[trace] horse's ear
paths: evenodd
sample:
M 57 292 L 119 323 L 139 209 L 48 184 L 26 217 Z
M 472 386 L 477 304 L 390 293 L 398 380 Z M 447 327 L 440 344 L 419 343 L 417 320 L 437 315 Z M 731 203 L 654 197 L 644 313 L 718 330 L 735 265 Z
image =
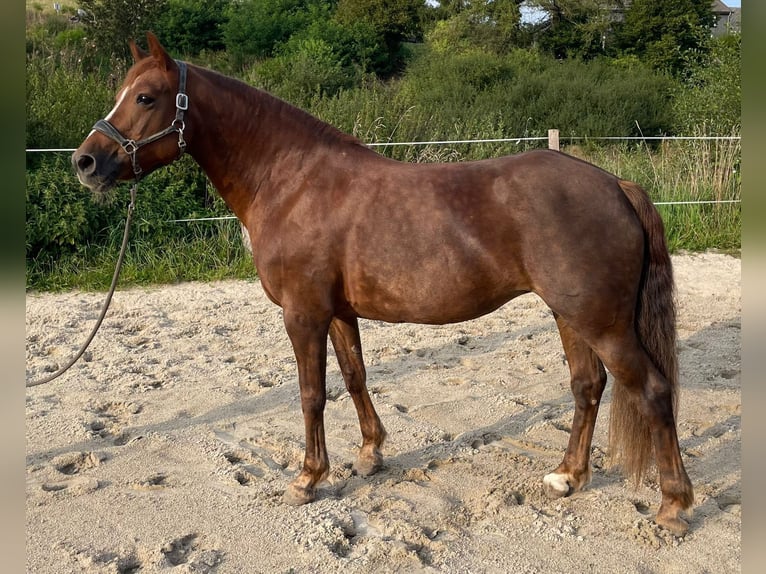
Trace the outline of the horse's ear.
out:
M 157 37 L 151 32 L 146 33 L 150 53 L 159 64 L 162 70 L 167 71 L 175 69 L 176 65 L 175 60 L 171 58 L 160 43 Z
M 135 63 L 147 57 L 149 57 L 149 53 L 140 48 L 133 40 L 130 40 L 129 43 L 130 50 Z

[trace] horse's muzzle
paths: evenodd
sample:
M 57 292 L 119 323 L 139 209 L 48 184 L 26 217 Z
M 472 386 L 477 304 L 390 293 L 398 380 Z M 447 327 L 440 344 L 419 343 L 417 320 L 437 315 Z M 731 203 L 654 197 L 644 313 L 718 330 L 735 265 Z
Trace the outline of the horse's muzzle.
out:
M 99 159 L 94 155 L 76 150 L 72 157 L 72 162 L 73 168 L 78 177 L 80 183 L 87 187 L 92 191 L 98 193 L 106 192 L 115 184 L 118 169 L 114 169 L 118 166 L 109 167 L 109 165 L 115 162 L 110 162 L 108 158 Z

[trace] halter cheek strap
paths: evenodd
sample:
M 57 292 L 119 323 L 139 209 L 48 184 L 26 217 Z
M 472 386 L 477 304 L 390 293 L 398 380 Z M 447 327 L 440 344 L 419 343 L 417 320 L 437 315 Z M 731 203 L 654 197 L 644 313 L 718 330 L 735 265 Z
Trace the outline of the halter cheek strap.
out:
M 183 133 L 185 128 L 184 115 L 188 107 L 189 100 L 186 91 L 187 66 L 185 62 L 176 61 L 179 69 L 179 85 L 176 97 L 176 115 L 170 126 L 159 132 L 138 141 L 127 138 L 106 119 L 99 119 L 92 128 L 102 133 L 118 143 L 131 159 L 135 176 L 138 178 L 143 171 L 137 162 L 136 155 L 140 148 L 156 141 L 172 133 L 178 133 L 178 141 L 179 153 L 177 159 L 184 153 L 186 146 Z

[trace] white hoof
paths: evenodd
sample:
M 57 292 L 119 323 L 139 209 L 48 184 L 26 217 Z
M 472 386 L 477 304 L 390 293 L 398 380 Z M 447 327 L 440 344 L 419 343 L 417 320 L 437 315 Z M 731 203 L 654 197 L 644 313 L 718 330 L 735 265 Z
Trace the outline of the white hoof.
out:
M 570 495 L 574 490 L 571 485 L 569 476 L 565 474 L 551 473 L 544 476 L 543 481 L 546 494 L 551 498 L 558 498 Z

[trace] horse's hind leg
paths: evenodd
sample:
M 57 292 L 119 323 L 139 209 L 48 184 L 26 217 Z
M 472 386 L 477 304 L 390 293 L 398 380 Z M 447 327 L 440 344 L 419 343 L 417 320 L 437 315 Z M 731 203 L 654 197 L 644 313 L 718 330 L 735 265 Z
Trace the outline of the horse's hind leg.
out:
M 676 428 L 673 404 L 673 390 L 671 384 L 659 371 L 638 341 L 630 335 L 598 343 L 599 355 L 615 377 L 610 426 L 610 447 L 612 454 L 625 469 L 627 474 L 638 480 L 642 477 L 653 447 L 658 471 L 662 503 L 654 521 L 678 536 L 684 535 L 688 529 L 688 524 L 679 514 L 691 508 L 693 501 L 693 489 L 682 461 Z
M 590 482 L 591 476 L 590 453 L 592 438 L 600 402 L 606 381 L 606 373 L 600 360 L 592 350 L 561 317 L 555 316 L 570 370 L 571 378 L 571 388 L 575 402 L 575 411 L 568 446 L 563 460 L 555 471 L 545 476 L 543 481 L 547 496 L 554 498 L 566 496 L 580 490 Z
M 357 318 L 343 319 L 335 316 L 330 326 L 330 338 L 335 350 L 345 384 L 353 400 L 359 419 L 363 442 L 353 468 L 358 474 L 366 476 L 376 472 L 382 467 L 382 456 L 380 450 L 386 436 L 385 430 L 375 410 L 366 387 L 366 372 L 363 360 Z

